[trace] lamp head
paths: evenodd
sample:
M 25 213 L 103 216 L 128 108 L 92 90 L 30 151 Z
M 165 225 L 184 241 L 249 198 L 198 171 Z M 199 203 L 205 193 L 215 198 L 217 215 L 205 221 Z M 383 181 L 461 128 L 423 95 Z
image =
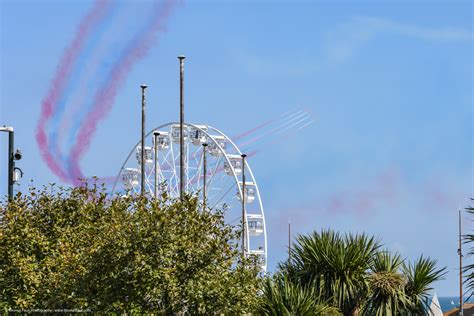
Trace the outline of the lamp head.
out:
M 22 153 L 20 149 L 17 149 L 15 153 L 14 154 L 14 160 L 21 160 L 22 158 Z

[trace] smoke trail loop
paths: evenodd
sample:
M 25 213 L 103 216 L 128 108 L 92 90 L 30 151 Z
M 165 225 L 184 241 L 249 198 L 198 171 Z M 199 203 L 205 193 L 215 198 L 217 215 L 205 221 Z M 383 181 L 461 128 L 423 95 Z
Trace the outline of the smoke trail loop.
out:
M 114 102 L 116 93 L 135 64 L 147 54 L 155 40 L 155 33 L 165 31 L 165 23 L 177 1 L 167 0 L 156 3 L 150 9 L 145 3 L 135 7 L 147 13 L 148 19 L 135 21 L 129 11 L 124 11 L 127 5 L 134 5 L 116 1 L 98 0 L 82 20 L 71 43 L 64 52 L 49 91 L 42 103 L 41 115 L 37 124 L 36 138 L 42 156 L 51 170 L 62 180 L 78 185 L 83 175 L 79 163 L 88 148 L 99 123 L 109 113 Z M 125 13 L 129 23 L 123 32 L 116 32 L 117 26 L 122 28 L 122 23 L 115 17 L 119 13 Z M 62 153 L 64 149 L 62 139 L 67 135 L 70 147 L 64 158 Z M 74 117 L 74 128 L 69 127 L 67 121 Z M 91 80 L 91 73 L 96 74 Z M 61 127 L 68 127 L 65 132 Z M 132 35 L 129 39 L 128 34 Z

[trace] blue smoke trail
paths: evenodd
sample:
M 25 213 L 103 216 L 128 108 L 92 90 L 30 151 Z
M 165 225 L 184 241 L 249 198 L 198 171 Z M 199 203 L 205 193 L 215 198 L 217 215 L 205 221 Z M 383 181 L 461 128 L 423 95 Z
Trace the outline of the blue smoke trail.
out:
M 68 82 L 63 91 L 60 99 L 58 100 L 56 110 L 52 116 L 50 128 L 51 131 L 49 135 L 50 142 L 48 148 L 51 153 L 55 152 L 58 147 L 58 134 L 64 132 L 59 130 L 59 125 L 64 113 L 68 107 L 68 101 L 71 95 L 78 86 L 79 82 L 82 78 L 83 73 L 86 68 L 86 64 L 94 53 L 94 50 L 100 42 L 100 40 L 113 21 L 120 5 L 112 5 L 108 10 L 103 18 L 97 26 L 96 30 L 89 39 L 81 53 L 76 61 L 75 66 L 70 77 L 68 78 Z M 63 164 L 64 162 L 64 158 L 61 153 L 56 153 L 60 156 L 56 158 Z

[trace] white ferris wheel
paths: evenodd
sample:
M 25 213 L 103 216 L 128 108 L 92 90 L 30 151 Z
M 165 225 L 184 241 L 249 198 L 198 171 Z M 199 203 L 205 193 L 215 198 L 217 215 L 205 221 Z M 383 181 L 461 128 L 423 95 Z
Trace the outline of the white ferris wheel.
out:
M 225 220 L 227 224 L 237 226 L 244 222 L 244 253 L 258 255 L 262 271 L 266 272 L 267 262 L 267 244 L 264 211 L 257 183 L 248 162 L 242 158 L 242 153 L 233 141 L 219 130 L 207 125 L 198 125 L 183 123 L 184 149 L 184 189 L 186 193 L 197 195 L 206 207 L 210 209 L 225 209 Z M 171 198 L 179 198 L 180 194 L 180 123 L 168 123 L 157 127 L 148 132 L 145 137 L 144 162 L 145 190 L 150 196 L 159 197 L 164 189 Z M 130 194 L 139 193 L 141 189 L 141 141 L 138 141 L 125 160 L 114 183 L 113 192 L 121 192 Z

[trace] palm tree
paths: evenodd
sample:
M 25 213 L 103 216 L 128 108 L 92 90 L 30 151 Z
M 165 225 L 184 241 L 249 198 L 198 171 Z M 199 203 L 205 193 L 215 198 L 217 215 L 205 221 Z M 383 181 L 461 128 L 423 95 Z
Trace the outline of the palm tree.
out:
M 396 315 L 407 306 L 408 302 L 405 292 L 405 286 L 407 282 L 406 277 L 400 272 L 403 261 L 399 254 L 392 255 L 387 250 L 376 254 L 374 259 L 368 276 L 370 287 L 370 294 L 363 310 L 363 315 L 375 315 L 379 316 L 386 315 Z
M 292 250 L 291 260 L 287 266 L 291 268 L 290 274 L 303 286 L 310 286 L 315 288 L 317 296 L 331 305 L 338 308 L 344 315 L 357 315 L 367 298 L 369 291 L 369 283 L 367 277 L 367 272 L 372 265 L 373 260 L 380 247 L 379 242 L 374 237 L 370 237 L 365 234 L 354 235 L 350 234 L 343 235 L 330 230 L 319 232 L 314 232 L 306 236 L 299 235 L 295 245 Z
M 464 268 L 467 273 L 466 279 L 465 282 L 468 288 L 468 290 L 474 292 L 474 264 L 470 264 L 465 267 Z M 472 246 L 474 243 L 474 234 L 470 233 L 472 234 L 468 234 L 463 238 L 465 238 L 465 242 L 470 244 L 471 246 L 468 253 L 469 256 L 474 256 L 474 246 Z M 469 213 L 474 215 L 474 207 L 470 206 L 465 209 L 469 212 Z M 472 199 L 470 200 L 474 202 L 474 199 L 470 198 Z
M 345 235 L 329 230 L 298 236 L 292 248 L 290 260 L 279 265 L 280 272 L 285 277 L 280 277 L 276 283 L 267 283 L 264 296 L 270 305 L 280 301 L 277 306 L 284 306 L 288 310 L 278 309 L 274 313 L 286 313 L 298 311 L 302 314 L 304 309 L 297 309 L 296 306 L 307 306 L 313 297 L 313 302 L 326 303 L 338 309 L 344 315 L 350 316 L 357 315 L 375 315 L 379 316 L 404 315 L 421 315 L 426 311 L 426 301 L 432 288 L 432 283 L 441 279 L 445 272 L 444 268 L 436 269 L 436 261 L 422 256 L 412 264 L 404 262 L 400 255 L 381 250 L 381 245 L 376 239 L 365 234 L 349 234 Z
M 404 262 L 402 269 L 404 274 L 407 278 L 407 282 L 405 286 L 405 292 L 409 303 L 402 314 L 409 315 L 418 315 L 425 314 L 427 307 L 428 298 L 432 289 L 431 284 L 442 279 L 446 273 L 446 268 L 441 268 L 439 269 L 436 267 L 437 261 L 432 259 L 421 256 L 412 264 L 405 264 Z
M 338 315 L 340 314 L 337 309 L 320 302 L 314 287 L 310 286 L 303 286 L 297 283 L 295 283 L 285 274 L 278 274 L 272 279 L 268 278 L 265 280 L 261 308 L 260 312 L 265 315 L 273 315 L 277 316 L 282 315 Z

